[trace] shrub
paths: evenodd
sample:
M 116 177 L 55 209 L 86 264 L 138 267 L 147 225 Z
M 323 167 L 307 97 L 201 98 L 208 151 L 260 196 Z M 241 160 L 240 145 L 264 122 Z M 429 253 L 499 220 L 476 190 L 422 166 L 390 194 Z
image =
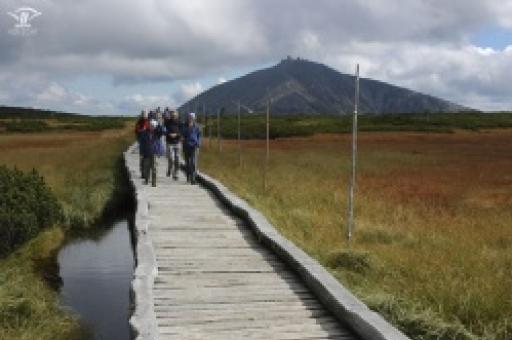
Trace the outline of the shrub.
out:
M 6 255 L 15 249 L 19 245 L 38 234 L 40 230 L 53 225 L 61 220 L 62 216 L 62 212 L 61 207 L 54 195 L 46 185 L 42 177 L 34 170 L 28 173 L 24 173 L 16 169 L 11 170 L 2 165 L 0 168 L 0 256 Z

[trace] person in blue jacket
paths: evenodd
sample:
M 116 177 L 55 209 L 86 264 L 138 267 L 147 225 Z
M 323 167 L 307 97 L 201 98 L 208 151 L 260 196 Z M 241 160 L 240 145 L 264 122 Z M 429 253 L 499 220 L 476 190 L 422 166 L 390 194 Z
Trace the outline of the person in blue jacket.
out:
M 160 140 L 163 134 L 162 126 L 155 120 L 149 120 L 149 129 L 144 130 L 140 135 L 139 141 L 140 145 L 140 149 L 143 159 L 143 176 L 146 186 L 149 182 L 150 177 L 151 175 L 152 186 L 156 187 L 156 167 L 157 169 L 156 157 L 159 151 Z
M 196 117 L 195 113 L 189 113 L 187 116 L 187 120 L 186 124 L 182 127 L 182 137 L 183 139 L 182 146 L 185 158 L 187 178 L 187 182 L 189 182 L 193 185 L 196 184 L 197 160 L 198 154 L 198 150 L 201 144 L 201 132 L 200 128 L 196 123 Z

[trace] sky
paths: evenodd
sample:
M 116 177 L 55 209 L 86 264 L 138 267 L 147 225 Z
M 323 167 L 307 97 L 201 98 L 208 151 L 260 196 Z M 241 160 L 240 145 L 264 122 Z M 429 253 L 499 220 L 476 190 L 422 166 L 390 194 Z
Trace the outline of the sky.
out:
M 512 110 L 512 0 L 207 0 L 0 0 L 0 105 L 28 106 L 89 114 L 137 114 L 141 109 L 159 106 L 176 107 L 208 88 L 252 71 L 271 66 L 290 55 L 323 63 L 343 73 L 353 73 L 356 63 L 361 64 L 361 75 L 433 95 L 480 110 Z M 19 22 L 7 14 L 21 7 L 30 7 L 42 13 L 29 21 L 31 34 L 22 35 L 13 27 Z

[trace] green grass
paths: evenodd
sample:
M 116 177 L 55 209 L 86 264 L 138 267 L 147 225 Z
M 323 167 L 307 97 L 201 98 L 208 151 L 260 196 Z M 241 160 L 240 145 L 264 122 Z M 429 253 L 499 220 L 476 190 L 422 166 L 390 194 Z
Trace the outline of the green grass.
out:
M 119 116 L 90 116 L 27 108 L 11 107 L 0 106 L 0 133 L 41 133 L 71 131 L 100 131 L 112 129 L 122 129 L 127 121 L 131 121 L 131 118 Z
M 367 114 L 359 115 L 359 131 L 405 131 L 451 133 L 460 129 L 477 131 L 482 129 L 499 128 L 512 128 L 512 113 L 480 113 L 438 114 L 429 114 L 371 115 Z M 298 136 L 311 136 L 318 133 L 349 133 L 352 128 L 352 118 L 349 114 L 341 117 L 327 116 L 303 116 L 277 117 L 271 116 L 271 127 L 270 134 L 271 138 L 280 138 Z M 266 137 L 266 118 L 263 114 L 242 115 L 241 131 L 241 139 L 261 139 Z M 237 117 L 233 115 L 226 115 L 221 118 L 221 130 L 223 138 L 232 139 L 237 138 Z M 211 128 L 212 136 L 217 136 L 217 117 L 211 117 L 208 123 Z M 204 124 L 204 117 L 199 115 L 200 122 Z
M 49 288 L 47 283 L 42 280 L 39 270 L 32 267 L 39 261 L 46 261 L 54 256 L 65 237 L 62 229 L 54 228 L 43 232 L 37 237 L 29 242 L 5 259 L 0 260 L 0 340 L 28 340 L 41 339 L 64 340 L 77 340 L 86 339 L 86 334 L 75 317 L 68 314 L 59 307 L 57 292 Z

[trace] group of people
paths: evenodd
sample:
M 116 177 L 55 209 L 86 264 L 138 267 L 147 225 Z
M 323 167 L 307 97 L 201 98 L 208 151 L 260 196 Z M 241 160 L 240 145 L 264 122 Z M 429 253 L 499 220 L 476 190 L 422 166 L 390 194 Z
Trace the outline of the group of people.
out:
M 157 167 L 157 158 L 161 157 L 165 154 L 168 162 L 167 169 L 167 177 L 172 176 L 174 180 L 178 180 L 178 172 L 180 165 L 180 157 L 181 151 L 183 151 L 186 169 L 187 181 L 192 184 L 196 184 L 197 162 L 198 153 L 201 143 L 201 131 L 196 122 L 196 115 L 192 112 L 187 114 L 185 123 L 181 121 L 178 112 L 166 108 L 162 113 L 160 108 L 151 111 L 143 110 L 136 124 L 135 133 L 139 144 L 141 177 L 147 186 L 151 178 L 152 185 L 156 187 Z

